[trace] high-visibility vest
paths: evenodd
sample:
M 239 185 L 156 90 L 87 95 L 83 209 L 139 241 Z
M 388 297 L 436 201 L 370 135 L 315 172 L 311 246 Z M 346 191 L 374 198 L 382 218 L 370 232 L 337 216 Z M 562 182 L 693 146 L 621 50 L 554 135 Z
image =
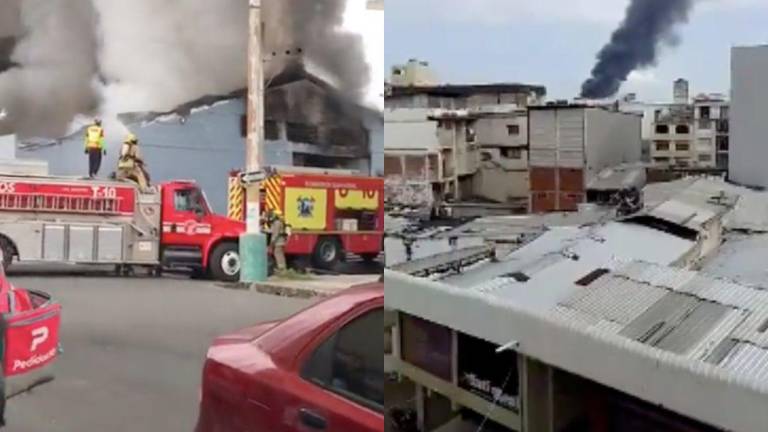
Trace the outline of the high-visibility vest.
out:
M 101 126 L 93 125 L 87 128 L 86 135 L 86 149 L 103 149 L 103 142 L 104 132 Z

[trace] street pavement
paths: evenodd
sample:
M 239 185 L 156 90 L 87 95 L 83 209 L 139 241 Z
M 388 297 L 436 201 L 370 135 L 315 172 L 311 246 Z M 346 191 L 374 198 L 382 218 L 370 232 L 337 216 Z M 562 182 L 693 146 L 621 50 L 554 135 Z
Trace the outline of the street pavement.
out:
M 87 277 L 75 274 L 42 276 L 10 273 L 10 280 L 18 286 L 48 291 L 63 305 L 62 342 L 64 351 L 57 364 L 56 379 L 28 393 L 11 399 L 7 408 L 8 431 L 13 432 L 108 432 L 136 431 L 189 432 L 193 430 L 197 415 L 197 406 L 202 367 L 208 345 L 215 336 L 262 321 L 283 318 L 311 304 L 313 300 L 285 298 L 251 292 L 226 289 L 207 281 L 193 281 L 181 276 L 158 278 L 127 278 Z

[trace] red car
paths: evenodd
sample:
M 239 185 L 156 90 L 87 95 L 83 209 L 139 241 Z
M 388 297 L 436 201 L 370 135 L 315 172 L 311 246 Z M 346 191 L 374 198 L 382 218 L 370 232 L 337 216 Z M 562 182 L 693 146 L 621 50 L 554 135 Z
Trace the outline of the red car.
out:
M 348 289 L 283 321 L 263 323 L 217 339 L 209 350 L 203 373 L 203 382 L 197 432 L 286 432 L 303 431 L 362 432 L 382 432 L 384 428 L 383 410 L 384 394 L 383 347 L 383 311 L 384 297 L 383 282 Z

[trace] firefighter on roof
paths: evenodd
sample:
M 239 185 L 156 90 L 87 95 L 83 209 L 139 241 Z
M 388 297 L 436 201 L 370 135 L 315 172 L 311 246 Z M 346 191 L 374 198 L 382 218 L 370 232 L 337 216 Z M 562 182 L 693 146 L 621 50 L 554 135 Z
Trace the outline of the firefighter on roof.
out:
M 85 152 L 88 156 L 89 164 L 89 178 L 93 178 L 98 174 L 101 165 L 102 155 L 106 153 L 104 142 L 105 137 L 104 130 L 101 125 L 102 124 L 101 120 L 97 118 L 86 130 L 85 139 Z
M 139 150 L 137 137 L 130 133 L 122 145 L 118 161 L 117 180 L 132 180 L 139 184 L 140 188 L 143 190 L 147 189 L 149 185 L 149 179 L 144 167 L 144 163 Z

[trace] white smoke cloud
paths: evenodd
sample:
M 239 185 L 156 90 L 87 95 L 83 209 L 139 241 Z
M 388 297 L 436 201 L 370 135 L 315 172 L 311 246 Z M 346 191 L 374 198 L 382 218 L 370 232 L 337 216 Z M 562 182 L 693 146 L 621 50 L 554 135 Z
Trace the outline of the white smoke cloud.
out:
M 0 0 L 0 34 L 23 35 L 14 49 L 13 60 L 21 66 L 0 74 L 0 106 L 8 110 L 8 120 L 0 125 L 0 130 L 9 124 L 17 134 L 57 137 L 82 125 L 95 115 L 102 116 L 107 126 L 118 113 L 134 111 L 165 111 L 202 96 L 228 93 L 246 86 L 248 31 L 248 2 L 244 0 Z M 360 98 L 371 76 L 362 56 L 364 49 L 362 40 L 345 34 L 342 28 L 345 1 L 353 8 L 365 0 L 278 0 L 269 4 L 264 17 L 268 32 L 267 42 L 283 49 L 301 47 L 307 54 L 307 62 L 320 68 L 351 97 Z
M 240 0 L 196 0 L 174 1 L 140 0 L 93 0 L 99 19 L 100 48 L 99 61 L 102 76 L 108 84 L 101 89 L 105 115 L 131 111 L 167 111 L 193 98 L 211 94 L 225 94 L 245 85 L 247 42 L 248 2 Z

